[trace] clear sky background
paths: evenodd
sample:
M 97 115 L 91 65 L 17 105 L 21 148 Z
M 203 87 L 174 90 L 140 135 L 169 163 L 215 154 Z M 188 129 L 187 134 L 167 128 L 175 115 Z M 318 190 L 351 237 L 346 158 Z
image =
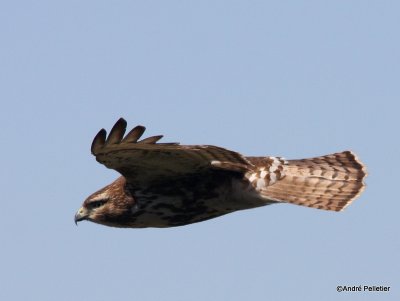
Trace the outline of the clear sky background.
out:
M 0 5 L 0 139 L 1 143 L 0 300 L 183 300 L 400 300 L 399 184 L 400 18 L 400 3 L 395 1 L 169 1 L 2 1 Z M 91 141 L 101 127 L 110 128 L 119 117 L 126 118 L 130 126 L 147 125 L 147 135 L 164 134 L 164 141 L 178 141 L 184 144 L 216 144 L 249 155 L 279 155 L 290 159 L 316 156 L 349 149 L 354 150 L 368 167 L 367 190 L 345 212 L 335 213 L 283 204 L 239 212 L 199 224 L 167 229 L 116 229 L 85 222 L 76 227 L 72 218 L 86 196 L 116 178 L 119 174 L 98 164 L 89 151 Z M 336 293 L 337 285 L 391 285 L 390 293 Z

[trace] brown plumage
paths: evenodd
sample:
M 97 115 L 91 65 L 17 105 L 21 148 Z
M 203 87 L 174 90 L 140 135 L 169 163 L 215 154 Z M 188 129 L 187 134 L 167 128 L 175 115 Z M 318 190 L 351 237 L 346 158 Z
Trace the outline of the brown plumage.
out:
M 285 160 L 279 157 L 245 157 L 238 153 L 220 147 L 208 145 L 180 145 L 176 143 L 157 143 L 163 136 L 155 136 L 139 140 L 146 129 L 142 126 L 137 126 L 124 137 L 127 123 L 121 118 L 114 126 L 107 137 L 106 132 L 103 128 L 94 138 L 91 150 L 97 161 L 109 168 L 117 170 L 123 175 L 112 183 L 89 196 L 75 215 L 75 221 L 87 220 L 108 226 L 140 228 L 149 227 L 173 227 L 198 222 L 239 210 L 248 209 L 275 203 L 289 203 L 321 209 L 336 211 L 341 211 L 360 195 L 364 188 L 363 180 L 366 176 L 366 169 L 353 153 L 349 151 L 315 158 L 298 160 Z

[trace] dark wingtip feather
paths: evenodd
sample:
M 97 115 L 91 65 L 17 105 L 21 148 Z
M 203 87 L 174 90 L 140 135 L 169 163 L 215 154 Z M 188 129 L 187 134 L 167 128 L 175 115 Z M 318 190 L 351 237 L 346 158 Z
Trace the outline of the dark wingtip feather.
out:
M 93 140 L 91 147 L 91 153 L 95 155 L 97 154 L 100 149 L 104 147 L 107 133 L 105 129 L 101 129 L 97 134 Z
M 106 144 L 109 145 L 119 143 L 123 137 L 124 134 L 127 126 L 127 123 L 125 119 L 121 118 L 115 123 L 115 124 L 111 130 L 106 141 Z
M 154 144 L 158 141 L 164 136 L 162 135 L 158 135 L 156 136 L 152 136 L 142 140 L 136 143 L 141 144 Z
M 145 144 L 154 144 L 161 139 L 164 135 L 159 135 L 146 138 L 138 142 L 138 140 L 142 135 L 145 131 L 145 126 L 139 125 L 134 128 L 124 137 L 124 134 L 126 130 L 127 124 L 126 119 L 121 118 L 115 123 L 107 138 L 107 133 L 105 129 L 100 130 L 94 139 L 92 143 L 91 150 L 92 154 L 97 155 L 102 151 L 107 151 L 108 147 L 113 146 L 120 144 L 130 143 Z M 173 143 L 159 143 L 165 145 L 179 145 L 179 143 Z
M 139 125 L 137 126 L 131 130 L 121 142 L 124 143 L 133 143 L 137 142 L 140 137 L 142 136 L 145 131 L 146 128 L 143 126 Z

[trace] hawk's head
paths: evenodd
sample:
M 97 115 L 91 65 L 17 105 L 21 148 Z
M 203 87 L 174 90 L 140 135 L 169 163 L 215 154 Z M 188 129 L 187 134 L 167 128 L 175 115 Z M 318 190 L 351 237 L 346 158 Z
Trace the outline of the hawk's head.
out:
M 124 177 L 119 177 L 117 180 L 89 196 L 83 203 L 82 207 L 77 212 L 75 216 L 75 223 L 84 220 L 88 220 L 100 224 L 117 227 L 124 227 L 124 223 L 129 216 L 130 216 L 135 205 L 135 201 L 125 189 L 126 181 Z

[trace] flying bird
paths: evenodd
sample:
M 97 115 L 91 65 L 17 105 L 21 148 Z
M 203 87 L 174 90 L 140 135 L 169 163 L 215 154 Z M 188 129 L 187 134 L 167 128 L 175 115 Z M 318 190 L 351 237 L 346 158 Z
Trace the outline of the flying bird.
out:
M 334 211 L 341 211 L 360 195 L 365 186 L 363 181 L 367 174 L 366 169 L 353 152 L 347 151 L 314 158 L 295 160 L 286 160 L 280 157 L 263 156 L 257 157 L 244 156 L 236 152 L 221 147 L 209 145 L 181 145 L 177 143 L 157 143 L 163 136 L 154 136 L 139 140 L 146 128 L 142 126 L 136 126 L 125 137 L 127 122 L 121 117 L 114 126 L 108 136 L 104 129 L 100 130 L 92 142 L 91 151 L 97 161 L 109 168 L 117 171 L 122 175 L 113 182 L 89 196 L 75 215 L 75 223 L 85 220 L 108 226 L 125 228 L 168 227 L 180 226 L 203 221 L 237 211 L 278 203 L 286 203 Z

